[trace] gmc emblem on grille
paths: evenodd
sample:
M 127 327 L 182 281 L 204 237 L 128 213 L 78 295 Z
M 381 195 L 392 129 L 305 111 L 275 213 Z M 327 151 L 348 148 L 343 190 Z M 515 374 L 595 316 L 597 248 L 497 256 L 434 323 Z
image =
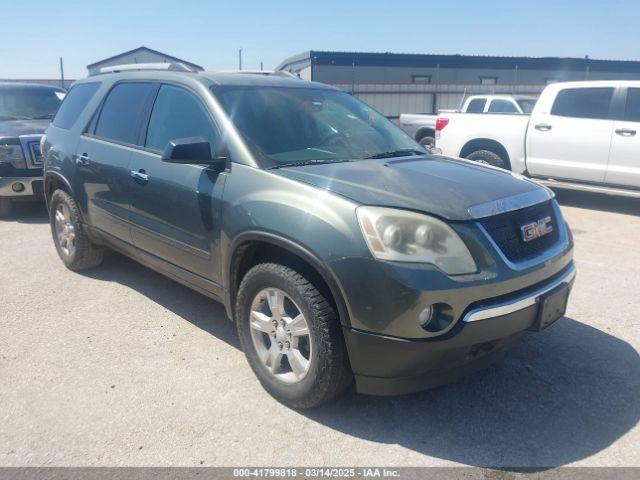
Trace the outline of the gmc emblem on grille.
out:
M 548 216 L 535 222 L 533 222 L 520 226 L 523 241 L 528 242 L 545 235 L 553 231 L 553 227 L 551 222 L 551 218 L 552 217 Z

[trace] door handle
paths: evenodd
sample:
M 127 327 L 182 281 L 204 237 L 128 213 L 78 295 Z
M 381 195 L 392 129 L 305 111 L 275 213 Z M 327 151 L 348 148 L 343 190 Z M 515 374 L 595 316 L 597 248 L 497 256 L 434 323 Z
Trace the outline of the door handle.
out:
M 540 131 L 549 131 L 552 129 L 552 125 L 542 123 L 544 124 L 538 124 L 534 125 L 534 128 Z
M 145 170 L 143 169 L 139 169 L 141 170 L 131 170 L 130 172 L 130 176 L 138 183 L 142 185 L 144 185 L 148 183 L 148 175 L 147 175 Z
M 76 161 L 77 165 L 82 166 L 88 166 L 90 163 L 90 159 L 87 153 L 83 153 L 76 158 Z
M 636 135 L 636 130 L 628 128 L 619 128 L 621 129 L 616 129 L 615 132 L 616 134 L 621 136 L 630 137 Z

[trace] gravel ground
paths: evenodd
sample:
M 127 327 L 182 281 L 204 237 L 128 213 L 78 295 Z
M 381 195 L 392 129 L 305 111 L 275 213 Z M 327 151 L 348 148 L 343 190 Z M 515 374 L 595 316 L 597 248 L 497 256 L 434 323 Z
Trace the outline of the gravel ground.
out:
M 226 318 L 222 306 L 117 254 L 110 255 L 102 267 L 81 275 L 64 269 L 53 247 L 44 210 L 38 205 L 21 205 L 13 217 L 0 223 L 0 466 L 143 466 L 330 465 L 445 466 L 452 465 L 493 466 L 640 466 L 640 357 L 640 296 L 637 291 L 640 280 L 640 202 L 571 193 L 560 195 L 563 211 L 575 234 L 578 275 L 566 318 L 541 333 L 531 334 L 503 360 L 485 371 L 448 386 L 415 395 L 392 398 L 365 397 L 352 392 L 332 404 L 310 412 L 296 412 L 274 401 L 259 385 L 243 357 L 233 325 Z

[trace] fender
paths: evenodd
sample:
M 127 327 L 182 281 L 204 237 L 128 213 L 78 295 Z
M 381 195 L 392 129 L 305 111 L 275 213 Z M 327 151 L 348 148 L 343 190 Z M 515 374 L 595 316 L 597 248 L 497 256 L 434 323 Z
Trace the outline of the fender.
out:
M 48 204 L 49 200 L 49 196 L 46 191 L 47 181 L 48 179 L 52 178 L 62 183 L 69 194 L 74 198 L 74 192 L 72 187 L 70 183 L 63 175 L 56 171 L 46 170 L 44 174 L 45 197 L 45 201 L 47 209 L 50 209 Z
M 329 288 L 332 296 L 337 306 L 342 325 L 350 325 L 350 319 L 347 306 L 341 285 L 328 265 L 305 247 L 285 237 L 264 231 L 247 231 L 238 235 L 231 243 L 229 249 L 230 254 L 227 257 L 224 262 L 226 286 L 225 290 L 226 294 L 225 303 L 229 317 L 233 319 L 231 314 L 233 299 L 235 292 L 232 292 L 233 278 L 232 264 L 238 249 L 242 244 L 253 241 L 259 241 L 264 243 L 268 243 L 288 251 L 304 260 L 312 266 L 320 275 Z

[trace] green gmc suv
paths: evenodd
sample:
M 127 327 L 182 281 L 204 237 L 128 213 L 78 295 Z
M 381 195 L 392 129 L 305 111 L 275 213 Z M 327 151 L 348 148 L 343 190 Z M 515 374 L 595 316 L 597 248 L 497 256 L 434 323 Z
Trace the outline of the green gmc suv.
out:
M 191 73 L 177 64 L 163 70 L 142 68 L 101 74 L 74 83 L 43 140 L 44 186 L 54 243 L 64 264 L 73 271 L 99 266 L 105 248 L 111 248 L 223 303 L 235 324 L 249 364 L 264 387 L 279 400 L 297 408 L 313 407 L 333 398 L 355 381 L 357 391 L 370 394 L 401 394 L 435 386 L 490 363 L 526 331 L 539 331 L 563 316 L 575 275 L 572 237 L 551 191 L 510 172 L 458 159 L 433 156 L 384 117 L 344 91 L 277 73 Z

